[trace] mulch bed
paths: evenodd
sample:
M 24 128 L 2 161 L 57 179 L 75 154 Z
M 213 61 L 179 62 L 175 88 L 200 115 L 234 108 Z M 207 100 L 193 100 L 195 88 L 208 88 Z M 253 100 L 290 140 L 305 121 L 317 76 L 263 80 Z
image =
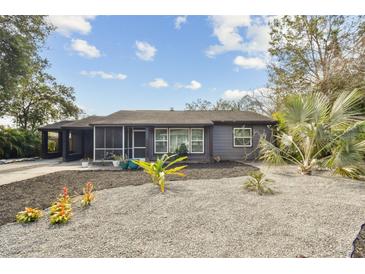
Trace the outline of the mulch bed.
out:
M 83 171 L 62 171 L 49 174 L 0 186 L 0 225 L 14 221 L 16 213 L 26 207 L 48 208 L 57 197 L 65 185 L 69 188 L 69 192 L 73 197 L 81 194 L 84 184 L 88 181 L 92 181 L 96 190 L 100 190 L 131 185 L 138 186 L 146 183 L 150 183 L 150 177 L 141 170 L 135 171 L 124 171 L 87 170 Z M 174 176 L 169 177 L 168 180 L 214 179 L 226 178 L 244 176 L 257 168 L 237 162 L 220 162 L 222 163 L 202 164 L 190 164 L 185 171 L 187 176 L 183 177 Z

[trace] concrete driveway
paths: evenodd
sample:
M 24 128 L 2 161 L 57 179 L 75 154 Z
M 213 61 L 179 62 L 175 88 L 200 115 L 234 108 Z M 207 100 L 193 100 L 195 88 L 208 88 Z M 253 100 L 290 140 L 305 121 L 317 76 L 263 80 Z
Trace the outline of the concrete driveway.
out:
M 68 163 L 62 162 L 62 158 L 57 158 L 55 159 L 44 159 L 38 160 L 13 163 L 0 165 L 0 185 L 8 184 L 13 182 L 27 179 L 39 176 L 58 171 L 69 170 L 80 170 L 82 169 L 80 161 L 66 162 Z

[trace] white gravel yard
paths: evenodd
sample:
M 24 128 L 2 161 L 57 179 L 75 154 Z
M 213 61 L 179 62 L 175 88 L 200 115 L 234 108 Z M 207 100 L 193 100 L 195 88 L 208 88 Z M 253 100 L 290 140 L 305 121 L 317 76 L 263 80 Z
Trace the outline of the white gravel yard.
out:
M 269 177 L 275 180 L 274 188 L 278 193 L 272 196 L 260 196 L 245 191 L 242 187 L 245 177 L 225 179 L 180 181 L 172 182 L 165 194 L 160 194 L 157 188 L 151 184 L 136 186 L 128 186 L 98 191 L 93 205 L 88 210 L 81 210 L 78 201 L 74 206 L 74 215 L 72 221 L 66 225 L 50 226 L 47 215 L 37 223 L 26 225 L 12 223 L 0 226 L 0 257 L 7 257 L 294 257 L 298 256 L 315 257 L 348 257 L 352 249 L 352 243 L 365 219 L 365 183 L 346 179 L 321 176 L 303 176 L 296 174 L 294 167 L 283 167 L 268 170 Z

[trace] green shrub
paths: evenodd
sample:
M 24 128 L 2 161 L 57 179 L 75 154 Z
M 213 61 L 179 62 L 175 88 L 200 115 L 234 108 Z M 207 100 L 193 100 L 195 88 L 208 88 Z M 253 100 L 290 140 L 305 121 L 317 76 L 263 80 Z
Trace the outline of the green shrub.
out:
M 260 171 L 254 171 L 250 173 L 249 174 L 250 177 L 246 180 L 243 187 L 249 191 L 253 191 L 260 195 L 267 194 L 274 194 L 273 190 L 266 185 L 270 184 L 273 180 L 265 178 L 265 174 Z
M 0 158 L 4 158 L 6 159 L 11 158 L 34 157 L 40 155 L 40 148 L 41 140 L 39 132 L 33 132 L 26 130 L 19 129 L 7 128 L 0 126 Z
M 183 142 L 176 150 L 175 152 L 179 158 L 180 157 L 187 156 L 188 154 L 188 149 L 187 147 Z

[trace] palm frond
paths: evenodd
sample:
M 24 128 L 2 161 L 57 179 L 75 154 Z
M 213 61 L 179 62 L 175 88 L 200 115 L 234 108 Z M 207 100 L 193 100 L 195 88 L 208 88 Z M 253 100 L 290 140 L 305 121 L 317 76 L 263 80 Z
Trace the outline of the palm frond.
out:
M 349 92 L 344 92 L 340 94 L 333 104 L 330 114 L 330 119 L 329 119 L 332 130 L 342 130 L 352 124 L 359 121 L 363 121 L 365 118 L 365 112 L 361 111 L 359 107 L 364 97 L 364 90 L 355 89 Z
M 277 165 L 286 163 L 285 162 L 285 161 L 281 154 L 281 150 L 270 142 L 269 142 L 265 139 L 261 138 L 259 143 L 260 149 L 260 155 L 261 153 L 260 159 L 268 163 Z
M 179 171 L 187 167 L 185 164 L 184 166 L 180 166 L 172 168 L 169 169 L 165 171 L 165 174 L 174 174 Z
M 303 96 L 301 95 L 292 95 L 287 98 L 285 102 L 285 107 L 283 112 L 285 120 L 286 120 L 289 127 L 295 127 L 299 125 L 308 121 L 313 114 L 314 110 L 313 105 L 309 102 L 304 100 Z
M 188 159 L 188 158 L 187 156 L 184 156 L 180 157 L 176 159 L 169 163 L 166 167 L 167 168 L 177 163 Z M 177 155 L 173 155 L 174 157 Z
M 348 177 L 353 178 L 358 178 L 360 174 L 364 174 L 364 169 L 362 166 L 365 149 L 365 141 L 359 142 L 355 142 L 351 140 L 342 140 L 336 144 L 332 151 L 330 156 L 323 162 L 325 166 L 333 170 L 335 174 L 337 174 Z

